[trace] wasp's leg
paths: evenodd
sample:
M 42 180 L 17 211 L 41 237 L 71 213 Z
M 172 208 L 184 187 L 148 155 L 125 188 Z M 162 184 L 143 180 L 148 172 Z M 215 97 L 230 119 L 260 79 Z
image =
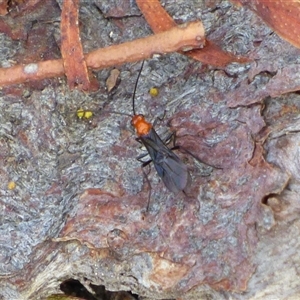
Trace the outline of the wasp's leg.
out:
M 164 110 L 164 113 L 162 117 L 158 117 L 154 120 L 153 125 L 153 127 L 155 127 L 158 121 L 163 121 L 163 119 L 164 119 L 166 114 L 166 110 Z
M 146 157 L 148 154 L 149 153 L 146 153 L 139 155 L 136 159 L 140 162 L 142 163 L 142 167 L 143 167 L 147 166 L 151 161 L 152 163 L 152 159 L 151 159 L 147 161 L 143 161 L 142 158 Z
M 184 147 L 180 145 L 176 145 L 176 132 L 173 132 L 171 138 L 173 137 L 173 147 L 169 149 L 172 150 L 182 150 L 193 157 L 193 158 L 199 162 L 215 169 L 223 169 L 221 168 L 213 165 L 207 164 L 209 163 L 204 162 L 193 154 L 193 153 Z
M 181 150 L 185 152 L 194 158 L 194 159 L 203 164 L 213 168 L 216 169 L 223 169 L 223 168 L 215 166 L 216 165 L 207 164 L 209 163 L 204 162 L 196 156 L 190 151 L 186 149 L 186 148 L 182 146 L 177 145 L 173 147 L 172 146 L 171 150 Z
M 150 181 L 148 177 L 149 172 L 148 174 L 147 174 L 144 169 L 144 165 L 145 166 L 143 163 L 142 168 L 143 174 L 149 187 L 149 192 L 147 205 L 146 210 L 146 212 L 148 212 L 150 204 L 151 195 L 151 191 L 152 189 Z
M 148 178 L 148 176 L 150 172 L 150 167 L 148 173 L 145 172 L 144 168 L 152 162 L 152 160 L 151 159 L 147 161 L 142 161 L 142 158 L 148 155 L 148 152 L 137 157 L 138 158 L 136 159 L 142 163 L 141 167 L 144 177 L 145 178 L 147 183 L 149 187 L 149 192 L 147 205 L 146 210 L 146 212 L 148 212 L 150 203 L 151 195 L 151 188 L 152 190 L 151 184 Z
M 142 142 L 140 138 L 138 137 L 134 139 L 141 144 L 142 144 Z

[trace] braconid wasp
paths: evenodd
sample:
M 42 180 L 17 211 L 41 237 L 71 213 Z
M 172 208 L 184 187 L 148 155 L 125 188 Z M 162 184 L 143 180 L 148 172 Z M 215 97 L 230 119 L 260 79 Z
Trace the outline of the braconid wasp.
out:
M 146 121 L 145 117 L 141 114 L 136 114 L 135 105 L 135 95 L 139 78 L 143 68 L 144 62 L 143 60 L 136 82 L 132 99 L 133 116 L 132 117 L 131 124 L 135 129 L 137 136 L 137 140 L 143 144 L 147 150 L 151 160 L 142 163 L 143 168 L 151 162 L 153 163 L 158 175 L 162 180 L 167 188 L 173 193 L 184 192 L 190 181 L 190 175 L 187 167 L 176 154 L 172 150 L 179 148 L 177 147 L 169 148 L 162 140 L 154 129 L 152 124 Z M 147 211 L 149 206 L 149 202 L 148 200 Z

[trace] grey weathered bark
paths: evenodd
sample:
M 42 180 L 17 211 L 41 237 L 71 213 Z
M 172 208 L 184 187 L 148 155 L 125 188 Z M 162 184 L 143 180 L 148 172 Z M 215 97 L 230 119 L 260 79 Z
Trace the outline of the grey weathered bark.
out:
M 100 89 L 98 93 L 85 94 L 67 89 L 63 81 L 44 82 L 1 90 L 0 113 L 1 164 L 0 261 L 0 294 L 3 299 L 40 299 L 59 292 L 60 283 L 70 278 L 77 279 L 90 290 L 90 284 L 103 285 L 110 291 L 129 290 L 136 294 L 153 299 L 180 298 L 185 299 L 291 299 L 299 297 L 299 201 L 299 94 L 295 92 L 299 67 L 299 50 L 280 38 L 257 16 L 247 8 L 235 7 L 228 1 L 195 1 L 165 1 L 165 8 L 178 23 L 199 18 L 203 21 L 209 38 L 235 54 L 249 57 L 253 62 L 246 65 L 232 64 L 223 69 L 202 65 L 179 54 L 157 57 L 146 62 L 138 87 L 136 101 L 138 112 L 143 113 L 151 120 L 164 115 L 164 119 L 157 124 L 157 131 L 164 137 L 168 124 L 177 134 L 177 143 L 187 149 L 193 156 L 183 151 L 177 152 L 190 168 L 192 180 L 188 195 L 173 195 L 164 186 L 152 167 L 148 177 L 151 183 L 151 200 L 149 212 L 145 213 L 149 189 L 136 156 L 143 153 L 130 129 L 130 117 L 107 112 L 114 111 L 132 114 L 131 96 L 140 64 L 121 66 L 120 83 L 112 95 L 107 95 L 104 85 L 110 70 L 104 70 L 97 73 Z M 86 51 L 112 43 L 117 43 L 149 34 L 150 30 L 131 1 L 117 11 L 117 18 L 111 1 L 91 2 L 83 3 L 80 11 L 82 40 Z M 12 60 L 29 59 L 23 57 L 38 36 L 42 45 L 47 45 L 44 55 L 57 55 L 55 23 L 45 22 L 45 14 L 39 16 L 43 23 L 24 18 L 26 40 L 13 40 L 5 34 L 1 34 L 0 52 L 2 65 L 10 64 Z M 91 110 L 95 114 L 91 120 L 78 119 L 75 114 L 78 108 Z M 49 0 L 48 16 L 52 21 L 59 16 L 59 9 Z M 151 86 L 159 86 L 159 96 L 152 98 L 147 92 Z M 16 182 L 15 188 L 8 182 Z

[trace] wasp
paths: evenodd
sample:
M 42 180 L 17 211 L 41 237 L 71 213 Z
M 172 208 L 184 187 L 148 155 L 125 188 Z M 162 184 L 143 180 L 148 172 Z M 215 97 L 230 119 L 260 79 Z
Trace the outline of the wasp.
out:
M 152 124 L 146 121 L 144 115 L 140 114 L 136 114 L 135 106 L 135 102 L 134 100 L 139 78 L 144 64 L 144 60 L 143 62 L 137 78 L 132 99 L 133 115 L 131 121 L 132 126 L 134 127 L 137 135 L 137 141 L 141 142 L 146 148 L 151 160 L 143 163 L 143 167 L 147 165 L 148 163 L 153 162 L 155 168 L 158 175 L 162 180 L 167 188 L 173 193 L 184 192 L 186 189 L 190 181 L 190 174 L 188 168 L 172 150 L 179 147 L 169 148 L 163 140 L 159 137 Z

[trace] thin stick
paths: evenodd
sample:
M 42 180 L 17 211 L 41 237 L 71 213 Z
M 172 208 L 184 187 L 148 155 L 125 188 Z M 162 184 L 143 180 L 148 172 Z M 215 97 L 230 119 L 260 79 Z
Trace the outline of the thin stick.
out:
M 161 54 L 175 52 L 179 50 L 189 50 L 195 48 L 199 48 L 203 47 L 205 42 L 204 35 L 204 28 L 201 22 L 197 21 L 172 28 L 170 30 L 140 39 L 96 50 L 85 55 L 86 62 L 88 67 L 94 69 L 102 69 L 123 64 L 129 62 L 133 62 L 146 59 L 156 54 Z M 31 80 L 39 80 L 47 78 L 62 76 L 65 73 L 62 59 L 38 62 L 25 65 L 17 65 L 12 68 L 0 68 L 0 86 L 25 82 Z

